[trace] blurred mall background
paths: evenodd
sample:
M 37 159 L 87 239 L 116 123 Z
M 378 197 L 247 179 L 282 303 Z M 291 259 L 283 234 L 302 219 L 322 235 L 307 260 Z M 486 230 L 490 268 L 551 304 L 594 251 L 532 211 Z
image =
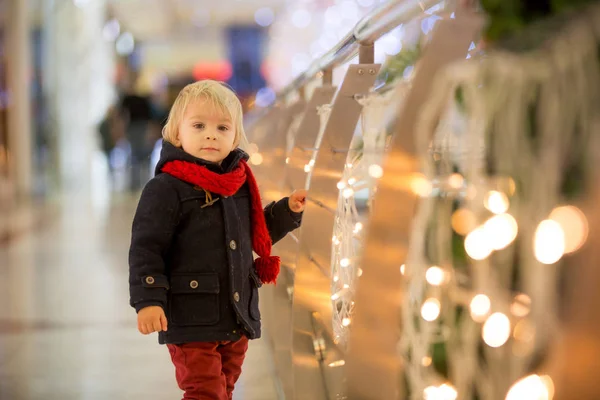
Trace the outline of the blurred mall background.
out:
M 379 3 L 375 0 L 309 0 L 295 1 L 273 0 L 230 0 L 219 2 L 180 0 L 75 0 L 71 1 L 31 0 L 14 1 L 2 0 L 1 7 L 0 119 L 0 196 L 4 210 L 14 207 L 29 195 L 45 198 L 61 190 L 89 191 L 103 174 L 112 173 L 119 191 L 129 185 L 128 165 L 152 151 L 170 105 L 180 88 L 191 81 L 206 78 L 222 80 L 231 85 L 242 98 L 246 109 L 265 106 L 273 101 L 275 91 L 306 69 L 312 60 L 331 48 L 371 9 Z M 396 54 L 400 48 L 398 39 L 390 34 L 377 49 L 376 61 L 382 62 L 388 54 Z M 144 138 L 127 138 L 125 115 L 148 124 Z

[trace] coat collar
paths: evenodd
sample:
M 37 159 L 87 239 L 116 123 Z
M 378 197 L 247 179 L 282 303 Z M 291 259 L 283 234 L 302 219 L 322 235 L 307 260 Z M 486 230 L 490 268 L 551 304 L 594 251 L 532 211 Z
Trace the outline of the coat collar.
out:
M 248 154 L 238 148 L 234 149 L 222 162 L 221 165 L 216 163 L 195 157 L 187 153 L 181 148 L 177 147 L 170 143 L 163 140 L 160 158 L 155 170 L 155 175 L 160 174 L 163 166 L 168 162 L 177 160 L 184 161 L 204 166 L 213 172 L 220 174 L 230 172 L 243 160 L 247 161 L 249 158 Z

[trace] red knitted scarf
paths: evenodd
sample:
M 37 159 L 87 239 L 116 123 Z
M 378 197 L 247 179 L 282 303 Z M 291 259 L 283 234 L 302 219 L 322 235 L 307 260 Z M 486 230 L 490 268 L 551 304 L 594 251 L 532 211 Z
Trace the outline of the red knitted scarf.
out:
M 260 256 L 255 261 L 256 271 L 263 283 L 275 283 L 280 270 L 280 258 L 276 256 L 271 256 L 272 242 L 266 223 L 258 186 L 250 168 L 243 159 L 233 171 L 223 174 L 216 174 L 205 167 L 188 162 L 176 160 L 167 163 L 163 166 L 162 171 L 184 181 L 200 187 L 210 192 L 216 193 L 222 196 L 233 196 L 247 181 L 250 190 L 251 206 L 252 244 L 255 253 Z

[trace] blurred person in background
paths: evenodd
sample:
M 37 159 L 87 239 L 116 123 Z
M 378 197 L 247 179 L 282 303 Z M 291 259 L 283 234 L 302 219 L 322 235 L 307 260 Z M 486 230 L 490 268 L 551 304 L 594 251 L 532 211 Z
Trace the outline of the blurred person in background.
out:
M 117 107 L 113 105 L 108 109 L 104 118 L 100 123 L 98 127 L 98 131 L 100 142 L 100 147 L 106 158 L 111 179 L 113 178 L 114 164 L 111 159 L 111 154 L 117 143 L 123 136 L 123 132 L 122 120 L 119 115 Z
M 137 88 L 133 89 L 135 85 L 130 85 L 129 88 L 123 96 L 120 105 L 120 115 L 123 120 L 125 127 L 125 136 L 130 146 L 130 174 L 129 187 L 131 191 L 138 191 L 150 178 L 148 173 L 149 169 L 150 157 L 154 143 L 151 139 L 154 121 L 150 97 L 144 94 Z

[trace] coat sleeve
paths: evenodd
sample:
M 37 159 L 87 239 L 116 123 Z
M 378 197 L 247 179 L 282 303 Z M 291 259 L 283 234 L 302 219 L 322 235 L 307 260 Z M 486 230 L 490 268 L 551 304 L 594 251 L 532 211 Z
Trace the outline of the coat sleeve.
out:
M 289 207 L 288 198 L 286 197 L 276 202 L 270 203 L 264 210 L 266 222 L 273 245 L 278 242 L 290 232 L 300 227 L 302 218 L 302 213 L 293 212 Z
M 180 207 L 179 199 L 176 191 L 169 183 L 157 177 L 151 180 L 143 190 L 133 222 L 131 244 L 129 254 L 129 271 L 130 305 L 138 311 L 145 307 L 155 305 L 165 307 L 167 299 L 167 291 L 169 287 L 169 281 L 165 272 L 165 258 L 179 219 Z

